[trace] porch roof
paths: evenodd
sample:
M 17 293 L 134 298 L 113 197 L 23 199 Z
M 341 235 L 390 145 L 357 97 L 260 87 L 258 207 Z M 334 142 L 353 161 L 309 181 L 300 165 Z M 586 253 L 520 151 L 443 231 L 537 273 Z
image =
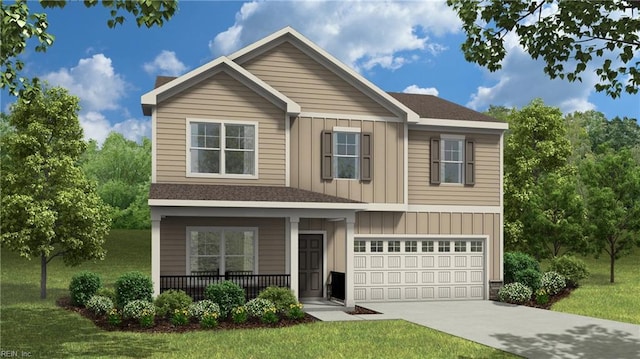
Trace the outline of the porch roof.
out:
M 357 204 L 362 204 L 362 202 L 291 187 L 263 186 L 206 185 L 198 184 L 182 184 L 152 183 L 150 190 L 149 200 L 210 201 L 233 202 L 277 202 L 300 203 Z

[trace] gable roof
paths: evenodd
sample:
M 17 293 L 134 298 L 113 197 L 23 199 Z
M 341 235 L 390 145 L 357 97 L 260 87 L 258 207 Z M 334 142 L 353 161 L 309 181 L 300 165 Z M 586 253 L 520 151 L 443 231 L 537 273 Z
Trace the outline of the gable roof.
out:
M 163 99 L 169 97 L 186 89 L 194 84 L 199 82 L 220 72 L 224 72 L 228 74 L 284 110 L 291 115 L 295 115 L 299 114 L 301 110 L 300 105 L 272 87 L 234 62 L 224 56 L 220 57 L 177 78 L 163 77 L 156 78 L 156 87 L 151 91 L 141 96 L 141 101 L 144 115 L 151 115 L 151 108 Z
M 389 92 L 389 94 L 406 105 L 418 114 L 422 118 L 441 119 L 462 120 L 492 122 L 506 122 L 501 120 L 494 118 L 468 108 L 432 95 Z

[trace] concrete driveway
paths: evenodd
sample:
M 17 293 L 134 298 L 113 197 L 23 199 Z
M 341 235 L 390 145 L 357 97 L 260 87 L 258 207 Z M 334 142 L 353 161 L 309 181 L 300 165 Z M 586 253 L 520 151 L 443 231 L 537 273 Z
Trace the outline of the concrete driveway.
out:
M 363 319 L 401 319 L 431 328 L 493 347 L 528 358 L 640 358 L 640 325 L 636 325 L 582 316 L 507 304 L 491 301 L 449 301 L 445 302 L 372 303 L 358 303 L 358 305 L 383 313 L 382 316 L 373 315 L 369 318 L 365 315 L 357 316 Z

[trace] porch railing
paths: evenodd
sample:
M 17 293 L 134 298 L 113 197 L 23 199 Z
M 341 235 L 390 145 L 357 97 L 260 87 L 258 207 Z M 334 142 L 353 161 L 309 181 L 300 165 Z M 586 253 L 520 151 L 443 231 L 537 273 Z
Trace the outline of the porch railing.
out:
M 160 276 L 160 293 L 172 289 L 183 290 L 195 300 L 200 300 L 205 299 L 204 293 L 207 286 L 227 280 L 231 281 L 239 285 L 245 292 L 247 301 L 256 298 L 260 292 L 270 286 L 286 287 L 290 288 L 290 274 L 242 274 L 228 273 L 224 275 L 166 275 Z

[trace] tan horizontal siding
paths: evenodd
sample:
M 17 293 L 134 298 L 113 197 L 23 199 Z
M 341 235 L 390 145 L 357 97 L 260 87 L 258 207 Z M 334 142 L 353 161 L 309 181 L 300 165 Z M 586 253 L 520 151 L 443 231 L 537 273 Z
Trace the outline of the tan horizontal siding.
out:
M 403 124 L 394 122 L 369 121 L 342 119 L 314 118 L 297 118 L 292 121 L 291 136 L 291 187 L 299 188 L 369 203 L 402 203 L 404 199 L 403 185 L 404 181 L 404 169 L 403 152 L 404 148 L 403 129 Z M 373 173 L 371 181 L 365 181 L 338 179 L 327 181 L 321 179 L 321 150 L 320 146 L 321 132 L 325 130 L 332 130 L 334 126 L 360 128 L 365 132 L 373 133 Z
M 301 105 L 302 111 L 380 116 L 394 116 L 392 113 L 321 64 L 311 58 L 290 43 L 285 42 L 272 49 L 240 65 Z
M 466 235 L 485 235 L 489 237 L 489 266 L 488 271 L 490 280 L 500 280 L 500 265 L 501 259 L 500 246 L 500 228 L 501 221 L 499 213 L 470 213 L 448 212 L 360 212 L 356 216 L 355 234 L 368 234 L 393 235 L 458 235 L 462 238 Z
M 156 116 L 156 181 L 160 183 L 194 183 L 203 184 L 264 185 L 285 186 L 285 142 L 284 111 L 225 73 L 219 73 L 188 89 L 160 102 L 157 107 Z M 258 179 L 225 179 L 186 177 L 186 168 L 187 118 L 198 119 L 251 121 L 258 122 Z
M 258 274 L 285 274 L 285 224 L 283 218 L 213 218 L 179 217 L 168 217 L 161 220 L 160 255 L 160 267 L 161 275 L 184 275 L 186 271 L 186 228 L 191 226 L 216 227 L 258 227 Z
M 499 135 L 467 135 L 467 139 L 474 139 L 476 148 L 476 182 L 474 186 L 455 185 L 451 184 L 430 185 L 430 138 L 439 137 L 440 133 L 409 130 L 409 139 L 408 169 L 409 177 L 409 204 L 448 205 L 475 205 L 498 206 L 500 202 L 500 157 Z

